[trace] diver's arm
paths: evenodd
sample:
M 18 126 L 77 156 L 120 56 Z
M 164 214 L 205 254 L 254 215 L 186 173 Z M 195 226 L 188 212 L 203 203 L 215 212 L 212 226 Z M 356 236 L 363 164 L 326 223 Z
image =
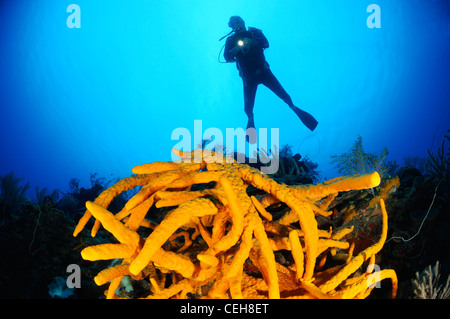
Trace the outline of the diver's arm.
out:
M 264 35 L 261 30 L 254 28 L 252 28 L 252 34 L 253 38 L 256 42 L 257 45 L 264 49 L 268 48 L 269 47 L 269 43 L 267 39 Z
M 230 40 L 230 38 L 229 37 L 226 41 L 224 52 L 224 58 L 227 62 L 231 62 L 236 61 L 236 57 L 237 51 L 236 47 L 233 47 L 234 42 Z

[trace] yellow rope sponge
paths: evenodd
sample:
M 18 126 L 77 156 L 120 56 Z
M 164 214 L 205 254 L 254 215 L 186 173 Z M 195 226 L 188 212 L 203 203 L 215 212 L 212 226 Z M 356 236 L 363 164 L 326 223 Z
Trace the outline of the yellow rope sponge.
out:
M 339 192 L 372 188 L 380 185 L 379 173 L 341 177 L 315 185 L 288 186 L 277 182 L 248 165 L 237 163 L 232 159 L 213 152 L 197 149 L 192 152 L 172 151 L 183 160 L 175 162 L 158 162 L 136 166 L 132 170 L 135 175 L 123 179 L 101 193 L 95 201 L 86 203 L 87 210 L 75 228 L 74 236 L 78 236 L 92 217 L 96 220 L 90 235 L 95 236 L 100 225 L 119 241 L 86 247 L 80 254 L 87 260 L 120 260 L 97 275 L 95 281 L 99 286 L 111 282 L 106 294 L 107 298 L 117 298 L 115 290 L 125 276 L 144 281 L 149 292 L 136 296 L 143 298 L 270 298 L 366 298 L 377 282 L 388 277 L 392 282 L 392 296 L 396 295 L 397 279 L 394 270 L 374 271 L 375 254 L 383 247 L 387 233 L 387 214 L 382 197 L 380 203 L 382 214 L 382 233 L 378 242 L 353 257 L 354 243 L 347 242 L 344 237 L 353 231 L 353 227 L 337 229 L 319 229 L 316 218 L 330 218 L 331 212 L 326 209 Z M 128 200 L 121 211 L 115 215 L 108 211 L 108 206 L 120 193 L 141 186 L 138 193 Z M 268 208 L 271 204 L 284 203 L 287 208 L 283 216 L 275 220 Z M 340 264 L 326 262 L 328 254 L 334 255 L 336 251 L 347 252 L 348 258 Z M 147 214 L 152 206 L 164 213 L 159 224 L 149 220 Z M 279 263 L 275 254 L 291 254 L 290 262 Z M 355 275 L 366 261 L 369 265 L 363 275 Z M 256 189 L 255 195 L 248 194 L 247 189 L 249 185 Z

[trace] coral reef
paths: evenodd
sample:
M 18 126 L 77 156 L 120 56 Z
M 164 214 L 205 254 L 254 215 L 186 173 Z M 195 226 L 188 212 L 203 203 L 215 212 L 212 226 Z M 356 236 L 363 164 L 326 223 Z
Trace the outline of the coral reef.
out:
M 119 260 L 119 263 L 103 270 L 94 278 L 98 286 L 111 282 L 105 296 L 116 299 L 116 291 L 124 277 L 133 280 L 143 290 L 132 297 L 163 298 L 230 298 L 366 298 L 376 283 L 386 278 L 392 279 L 392 296 L 396 296 L 397 280 L 394 270 L 374 271 L 375 255 L 381 250 L 387 235 L 387 213 L 382 198 L 380 204 L 382 216 L 382 229 L 380 239 L 353 257 L 353 245 L 344 239 L 354 228 L 319 230 L 316 216 L 326 217 L 333 213 L 326 209 L 338 192 L 376 187 L 381 182 L 378 173 L 341 177 L 315 185 L 287 186 L 276 182 L 255 169 L 209 151 L 196 150 L 190 154 L 172 150 L 184 160 L 177 162 L 157 162 L 134 167 L 132 176 L 121 180 L 100 194 L 95 201 L 86 203 L 87 210 L 75 228 L 74 237 L 80 233 L 92 217 L 96 218 L 91 234 L 95 237 L 101 225 L 116 238 L 116 242 L 105 243 L 84 248 L 81 253 L 85 260 Z M 127 202 L 122 210 L 115 215 L 106 209 L 112 200 L 121 193 L 139 186 L 141 190 Z M 288 208 L 276 222 L 269 210 L 269 206 L 281 204 Z M 347 255 L 342 263 L 327 262 L 327 256 L 334 255 L 338 251 Z M 159 223 L 149 219 L 155 207 L 165 212 L 157 216 Z M 368 261 L 367 272 L 356 273 L 366 261 Z M 247 193 L 250 184 L 255 191 L 253 195 Z
M 271 178 L 288 185 L 299 184 L 311 184 L 320 181 L 320 175 L 317 170 L 318 164 L 313 162 L 307 157 L 302 158 L 302 157 L 299 153 L 293 154 L 291 145 L 283 145 L 280 150 L 278 156 L 276 154 L 279 152 L 271 152 L 271 157 L 263 150 L 259 150 L 258 154 L 254 154 L 255 157 L 259 157 L 263 163 L 268 163 L 275 160 L 278 161 L 279 165 L 277 172 L 271 175 Z M 259 167 L 248 164 L 251 166 L 257 168 Z
M 398 275 L 399 285 L 399 291 L 398 298 L 414 298 L 414 288 L 411 283 L 411 279 L 415 277 L 416 272 L 425 268 L 429 265 L 434 265 L 436 260 L 440 260 L 442 276 L 448 275 L 450 267 L 448 232 L 450 225 L 450 184 L 448 179 L 437 178 L 430 174 L 422 175 L 420 171 L 416 168 L 404 166 L 397 171 L 400 183 L 395 192 L 391 193 L 386 201 L 389 213 L 389 234 L 384 247 L 378 256 L 383 260 L 384 267 L 395 269 Z
M 66 268 L 68 264 L 77 263 L 85 270 L 84 264 L 90 267 L 95 266 L 81 259 L 79 252 L 72 249 L 81 242 L 78 238 L 74 238 L 71 234 L 76 224 L 67 213 L 59 210 L 47 199 L 42 204 L 34 203 L 27 203 L 22 205 L 20 213 L 15 214 L 6 225 L 0 227 L 0 244 L 5 248 L 0 263 L 0 299 L 35 299 L 50 298 L 49 286 L 55 277 L 67 277 Z M 99 293 L 97 285 L 86 281 L 83 288 L 73 292 L 80 298 L 95 298 Z M 83 275 L 87 278 L 93 278 L 86 271 Z M 96 241 L 88 241 L 90 245 Z M 94 270 L 94 275 L 98 272 Z

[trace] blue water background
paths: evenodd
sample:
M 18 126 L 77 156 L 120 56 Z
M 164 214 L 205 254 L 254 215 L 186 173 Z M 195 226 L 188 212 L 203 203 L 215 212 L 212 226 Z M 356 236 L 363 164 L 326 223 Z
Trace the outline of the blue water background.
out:
M 254 113 L 257 128 L 280 128 L 280 144 L 291 144 L 294 151 L 318 163 L 323 178 L 332 178 L 339 175 L 330 163 L 330 155 L 343 153 L 350 148 L 357 136 L 361 134 L 366 152 L 380 152 L 385 145 L 390 150 L 389 159 L 402 163 L 406 156 L 427 156 L 426 149 L 435 151 L 450 124 L 450 1 L 382 0 L 361 1 L 303 0 L 216 0 L 135 0 L 131 1 L 105 0 L 2 0 L 0 6 L 0 176 L 11 171 L 32 185 L 67 191 L 70 178 L 81 179 L 80 186 L 89 187 L 91 172 L 107 178 L 128 177 L 134 165 L 157 161 L 171 161 L 170 149 L 178 142 L 171 139 L 172 130 L 181 127 L 194 131 L 194 120 L 202 120 L 203 130 L 214 127 L 222 130 L 247 126 L 243 107 L 242 84 L 234 64 L 219 64 L 218 55 L 223 43 L 217 40 L 229 31 L 227 24 L 230 15 L 241 15 L 248 25 L 262 29 L 271 44 L 265 53 L 274 73 L 299 107 L 313 114 L 320 122 L 313 134 L 304 126 L 287 106 L 265 87 L 259 86 Z M 366 8 L 373 2 L 381 7 L 381 28 L 368 29 Z M 66 21 L 70 14 L 66 9 L 73 2 L 81 8 L 81 28 L 68 28 Z

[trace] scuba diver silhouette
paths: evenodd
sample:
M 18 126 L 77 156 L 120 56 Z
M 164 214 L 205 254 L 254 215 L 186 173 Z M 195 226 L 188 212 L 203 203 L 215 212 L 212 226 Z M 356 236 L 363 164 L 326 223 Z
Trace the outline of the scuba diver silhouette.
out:
M 264 49 L 269 47 L 268 41 L 260 29 L 249 27 L 247 31 L 243 18 L 237 16 L 232 16 L 229 21 L 228 26 L 233 30 L 220 40 L 228 36 L 225 44 L 224 55 L 226 62 L 235 62 L 240 76 L 243 80 L 245 112 L 248 118 L 247 129 L 251 128 L 255 129 L 253 109 L 254 109 L 255 98 L 258 85 L 263 84 L 273 92 L 287 104 L 293 110 L 303 123 L 307 127 L 312 131 L 315 129 L 318 123 L 313 116 L 295 106 L 290 96 L 284 89 L 272 72 L 264 56 Z M 252 134 L 255 136 L 250 136 L 250 144 L 256 143 L 256 134 Z M 246 139 L 249 140 L 249 135 Z

